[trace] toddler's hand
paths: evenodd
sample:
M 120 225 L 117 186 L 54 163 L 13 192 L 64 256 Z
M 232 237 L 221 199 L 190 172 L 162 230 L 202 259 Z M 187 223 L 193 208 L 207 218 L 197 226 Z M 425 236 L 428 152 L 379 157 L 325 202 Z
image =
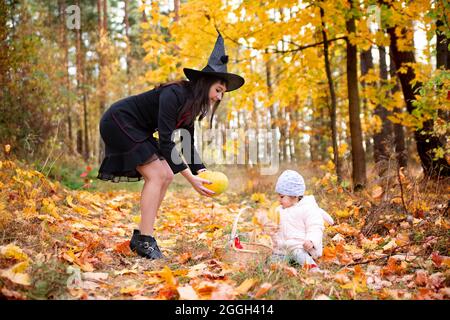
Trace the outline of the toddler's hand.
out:
M 264 224 L 264 230 L 268 235 L 272 237 L 273 236 L 278 232 L 279 228 L 279 226 L 273 223 L 269 223 L 271 222 Z
M 303 248 L 307 251 L 309 251 L 314 248 L 314 246 L 312 242 L 313 241 L 307 240 L 306 240 L 303 245 Z

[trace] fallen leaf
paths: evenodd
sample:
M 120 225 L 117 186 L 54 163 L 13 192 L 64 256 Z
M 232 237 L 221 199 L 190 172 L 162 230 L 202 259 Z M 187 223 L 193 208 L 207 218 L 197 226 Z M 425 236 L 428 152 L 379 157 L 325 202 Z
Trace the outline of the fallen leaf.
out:
M 213 290 L 211 294 L 211 300 L 231 300 L 235 298 L 235 292 L 234 288 L 230 285 L 225 283 L 218 283 L 216 287 Z
M 28 260 L 29 259 L 27 254 L 23 252 L 23 250 L 19 247 L 11 243 L 5 246 L 0 246 L 0 255 L 7 259 L 14 259 L 20 261 Z
M 265 294 L 272 288 L 272 284 L 267 282 L 263 283 L 262 283 L 260 287 L 256 293 L 255 294 L 255 298 L 259 298 Z
M 252 278 L 250 278 L 245 280 L 236 288 L 236 292 L 239 294 L 246 294 L 257 282 L 257 280 Z
M 376 200 L 381 198 L 383 194 L 383 188 L 380 186 L 374 186 L 371 191 L 371 194 L 372 198 Z
M 427 272 L 424 270 L 417 270 L 416 272 L 416 276 L 414 281 L 416 285 L 420 286 L 424 286 L 427 284 L 428 280 Z
M 115 245 L 114 247 L 114 251 L 115 251 L 122 254 L 127 255 L 131 255 L 132 253 L 130 247 L 130 240 L 126 240 L 126 241 L 121 242 Z
M 343 235 L 350 236 L 354 236 L 358 235 L 359 232 L 360 231 L 355 228 L 351 226 L 346 223 L 343 223 L 333 227 L 335 231 Z
M 350 282 L 351 281 L 348 275 L 341 273 L 337 273 L 333 278 L 335 281 L 341 284 L 346 284 Z
M 186 285 L 186 286 L 176 288 L 179 294 L 179 299 L 182 300 L 199 300 L 199 297 L 195 290 L 190 285 Z
M 17 273 L 13 271 L 14 266 L 6 270 L 2 270 L 0 273 L 0 277 L 6 278 L 13 282 L 13 283 L 21 285 L 28 286 L 31 284 L 31 280 L 29 275 L 25 273 Z
M 190 252 L 186 252 L 184 253 L 179 256 L 178 256 L 177 260 L 180 264 L 184 264 L 191 259 L 191 254 Z
M 25 295 L 19 292 L 7 289 L 8 288 L 3 287 L 0 291 L 3 296 L 10 300 L 26 300 L 27 298 Z
M 98 272 L 97 273 L 93 272 L 84 272 L 82 275 L 83 279 L 85 280 L 102 281 L 106 280 L 107 279 L 109 275 L 108 273 L 104 273 Z

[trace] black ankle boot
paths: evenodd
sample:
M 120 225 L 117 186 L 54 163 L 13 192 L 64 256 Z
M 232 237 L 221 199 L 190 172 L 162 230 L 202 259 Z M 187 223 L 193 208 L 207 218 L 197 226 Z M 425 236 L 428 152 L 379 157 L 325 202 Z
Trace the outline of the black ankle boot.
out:
M 135 250 L 138 255 L 149 259 L 159 259 L 164 258 L 164 256 L 161 252 L 157 244 L 156 239 L 151 236 L 148 236 L 139 234 L 136 238 L 137 240 L 135 243 Z M 130 247 L 131 245 L 131 240 L 130 242 Z
M 137 240 L 138 242 L 138 237 L 140 234 L 140 230 L 134 228 L 132 237 L 130 241 L 130 247 L 131 251 L 135 251 L 136 250 Z

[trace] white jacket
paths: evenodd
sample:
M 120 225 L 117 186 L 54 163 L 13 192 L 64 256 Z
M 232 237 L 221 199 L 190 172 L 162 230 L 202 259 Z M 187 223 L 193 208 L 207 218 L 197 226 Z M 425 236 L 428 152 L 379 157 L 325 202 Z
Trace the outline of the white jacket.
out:
M 309 196 L 304 196 L 298 203 L 291 207 L 284 209 L 280 206 L 278 207 L 280 220 L 279 229 L 275 237 L 275 253 L 283 254 L 287 254 L 296 249 L 303 249 L 303 245 L 306 240 L 310 240 L 315 247 L 309 252 L 314 259 L 322 255 L 322 242 L 324 226 L 324 221 L 330 224 L 334 223 L 333 219 L 322 209 L 318 205 L 313 195 L 311 195 Z

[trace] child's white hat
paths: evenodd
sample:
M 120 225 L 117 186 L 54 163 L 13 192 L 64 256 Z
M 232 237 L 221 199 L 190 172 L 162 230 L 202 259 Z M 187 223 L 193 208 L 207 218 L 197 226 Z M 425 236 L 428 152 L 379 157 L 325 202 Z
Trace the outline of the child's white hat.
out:
M 294 196 L 303 196 L 305 191 L 305 185 L 303 177 L 297 172 L 292 170 L 285 170 L 280 176 L 276 184 L 275 191 L 281 195 Z

